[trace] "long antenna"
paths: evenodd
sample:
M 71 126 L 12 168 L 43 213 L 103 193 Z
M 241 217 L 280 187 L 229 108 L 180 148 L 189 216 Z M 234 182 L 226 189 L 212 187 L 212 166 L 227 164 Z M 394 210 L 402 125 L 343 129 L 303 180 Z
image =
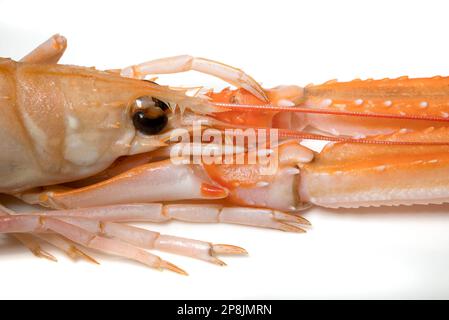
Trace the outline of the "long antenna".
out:
M 428 121 L 449 122 L 449 116 L 448 118 L 441 116 L 431 116 L 399 114 L 377 113 L 369 113 L 352 111 L 336 110 L 325 109 L 295 106 L 287 107 L 275 106 L 271 104 L 260 105 L 238 104 L 231 103 L 211 102 L 213 106 L 235 110 L 252 111 L 295 112 L 317 114 L 319 114 L 349 116 L 359 117 L 380 118 L 415 120 Z

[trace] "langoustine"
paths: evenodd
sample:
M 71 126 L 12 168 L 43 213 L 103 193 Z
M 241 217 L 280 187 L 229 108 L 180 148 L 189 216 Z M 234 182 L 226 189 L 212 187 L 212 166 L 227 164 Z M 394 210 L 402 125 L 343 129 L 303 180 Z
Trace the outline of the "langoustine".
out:
M 242 71 L 210 60 L 185 56 L 162 59 L 118 70 L 99 71 L 92 69 L 56 64 L 67 46 L 62 36 L 54 36 L 20 61 L 0 59 L 0 131 L 2 136 L 0 162 L 0 192 L 18 197 L 28 203 L 48 207 L 47 211 L 16 213 L 4 207 L 0 221 L 0 232 L 11 233 L 38 256 L 56 259 L 40 247 L 39 241 L 44 241 L 62 249 L 73 257 L 80 256 L 95 261 L 79 247 L 86 247 L 136 260 L 149 266 L 185 273 L 182 269 L 145 250 L 150 249 L 173 252 L 220 264 L 217 254 L 244 254 L 245 250 L 239 247 L 170 236 L 122 224 L 133 221 L 157 223 L 172 220 L 233 223 L 291 231 L 302 232 L 310 223 L 296 213 L 312 205 L 339 207 L 441 203 L 449 200 L 447 122 L 449 106 L 447 78 L 378 80 L 354 81 L 349 83 L 331 82 L 309 87 L 285 86 L 266 90 Z M 239 88 L 219 92 L 196 90 L 193 94 L 185 89 L 162 86 L 144 79 L 150 75 L 179 72 L 194 70 L 217 76 Z M 233 144 L 238 138 L 249 134 L 259 137 L 275 134 L 276 141 L 265 141 L 261 150 L 246 142 L 237 147 Z M 305 139 L 336 141 L 317 153 L 300 144 Z M 203 124 L 198 133 L 217 140 L 177 142 L 172 137 L 194 136 L 196 122 Z M 213 161 L 191 162 L 196 152 L 202 157 L 205 148 L 214 154 Z M 220 136 L 221 132 L 234 127 L 236 136 Z M 188 154 L 179 153 L 178 147 L 187 148 Z

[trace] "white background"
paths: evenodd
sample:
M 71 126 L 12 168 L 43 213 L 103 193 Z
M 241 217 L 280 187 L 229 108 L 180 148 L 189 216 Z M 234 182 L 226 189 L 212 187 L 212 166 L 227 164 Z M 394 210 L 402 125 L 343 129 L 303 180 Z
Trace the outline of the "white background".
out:
M 219 60 L 243 69 L 265 85 L 318 83 L 331 79 L 349 80 L 353 78 L 449 75 L 449 6 L 446 1 L 260 1 L 104 1 L 0 1 L 0 55 L 18 59 L 52 34 L 59 32 L 69 39 L 69 47 L 61 63 L 108 68 L 117 68 L 151 59 L 181 54 L 189 54 Z M 181 223 L 148 226 L 157 231 L 216 242 L 243 245 L 250 253 L 249 257 L 227 258 L 228 267 L 221 267 L 182 257 L 161 253 L 164 257 L 186 269 L 190 274 L 187 278 L 168 272 L 158 272 L 120 259 L 101 257 L 102 265 L 98 266 L 80 261 L 74 263 L 59 253 L 59 264 L 36 258 L 10 239 L 0 237 L 0 298 L 311 298 L 449 298 L 449 206 L 421 206 L 412 207 L 342 210 L 311 209 L 305 215 L 315 226 L 306 234 L 291 234 L 267 230 L 226 225 L 200 225 Z M 210 77 L 190 74 L 164 78 L 167 83 L 221 87 L 223 83 Z

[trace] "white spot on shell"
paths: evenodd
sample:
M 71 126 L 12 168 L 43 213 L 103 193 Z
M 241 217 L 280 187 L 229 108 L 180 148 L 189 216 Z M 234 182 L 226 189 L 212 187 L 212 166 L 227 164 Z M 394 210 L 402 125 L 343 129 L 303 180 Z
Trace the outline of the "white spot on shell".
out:
M 421 101 L 419 105 L 420 107 L 421 108 L 427 108 L 428 106 L 428 102 L 424 101 L 422 101 L 422 103 Z
M 280 99 L 277 104 L 280 107 L 292 107 L 296 105 L 290 100 L 286 99 Z
M 385 106 L 388 107 L 392 106 L 392 101 L 390 100 L 386 100 L 384 103 Z
M 322 103 L 322 104 L 324 107 L 328 107 L 328 106 L 332 105 L 333 101 L 330 99 L 324 99 Z
M 386 169 L 386 165 L 379 165 L 381 166 L 377 166 L 375 169 L 378 171 L 384 171 Z
M 300 173 L 300 170 L 296 168 L 287 168 L 282 171 L 286 174 L 291 175 L 296 175 Z
M 403 128 L 399 130 L 399 133 L 404 134 L 412 131 L 410 131 L 410 130 L 406 128 Z
M 339 136 L 340 135 L 339 131 L 338 131 L 334 128 L 333 128 L 329 131 L 333 134 L 331 135 Z
M 72 129 L 76 130 L 79 126 L 79 121 L 76 117 L 68 115 L 70 116 L 67 117 L 68 121 L 68 124 L 70 129 Z
M 265 187 L 269 185 L 269 182 L 264 181 L 260 181 L 256 183 L 256 187 Z
M 433 160 L 428 161 L 428 163 L 436 163 L 439 161 L 437 159 L 433 159 Z
M 361 99 L 357 99 L 356 101 L 355 99 L 355 104 L 358 105 L 362 105 L 363 104 L 363 100 Z
M 449 113 L 445 112 L 441 112 L 441 116 L 445 118 L 448 118 L 449 117 Z
M 407 115 L 406 114 L 405 112 L 401 111 L 398 113 L 403 116 Z
M 65 159 L 77 165 L 82 166 L 86 166 L 91 165 L 97 161 L 100 156 L 97 149 L 95 145 L 90 143 L 84 140 L 82 135 L 78 134 L 71 134 L 66 137 L 65 142 L 66 148 L 65 146 L 64 157 Z

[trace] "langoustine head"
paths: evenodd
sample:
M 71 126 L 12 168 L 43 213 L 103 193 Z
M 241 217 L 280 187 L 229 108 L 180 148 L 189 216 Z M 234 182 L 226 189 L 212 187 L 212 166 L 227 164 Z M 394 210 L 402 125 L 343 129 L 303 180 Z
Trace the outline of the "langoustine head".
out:
M 93 69 L 72 66 L 17 63 L 7 59 L 1 59 L 1 73 L 16 81 L 16 86 L 10 85 L 4 94 L 10 97 L 8 104 L 9 112 L 16 114 L 22 127 L 16 137 L 25 153 L 14 150 L 5 150 L 14 154 L 14 159 L 5 159 L 5 163 L 14 163 L 27 168 L 26 176 L 6 187 L 4 191 L 24 190 L 37 186 L 50 185 L 80 179 L 97 173 L 106 168 L 120 156 L 145 152 L 157 149 L 170 137 L 170 131 L 178 126 L 179 113 L 173 112 L 176 106 L 202 109 L 205 105 L 201 99 L 188 97 L 183 91 L 170 89 L 148 81 L 124 78 L 113 72 L 104 72 Z M 4 123 L 8 132 L 16 132 L 18 123 Z

